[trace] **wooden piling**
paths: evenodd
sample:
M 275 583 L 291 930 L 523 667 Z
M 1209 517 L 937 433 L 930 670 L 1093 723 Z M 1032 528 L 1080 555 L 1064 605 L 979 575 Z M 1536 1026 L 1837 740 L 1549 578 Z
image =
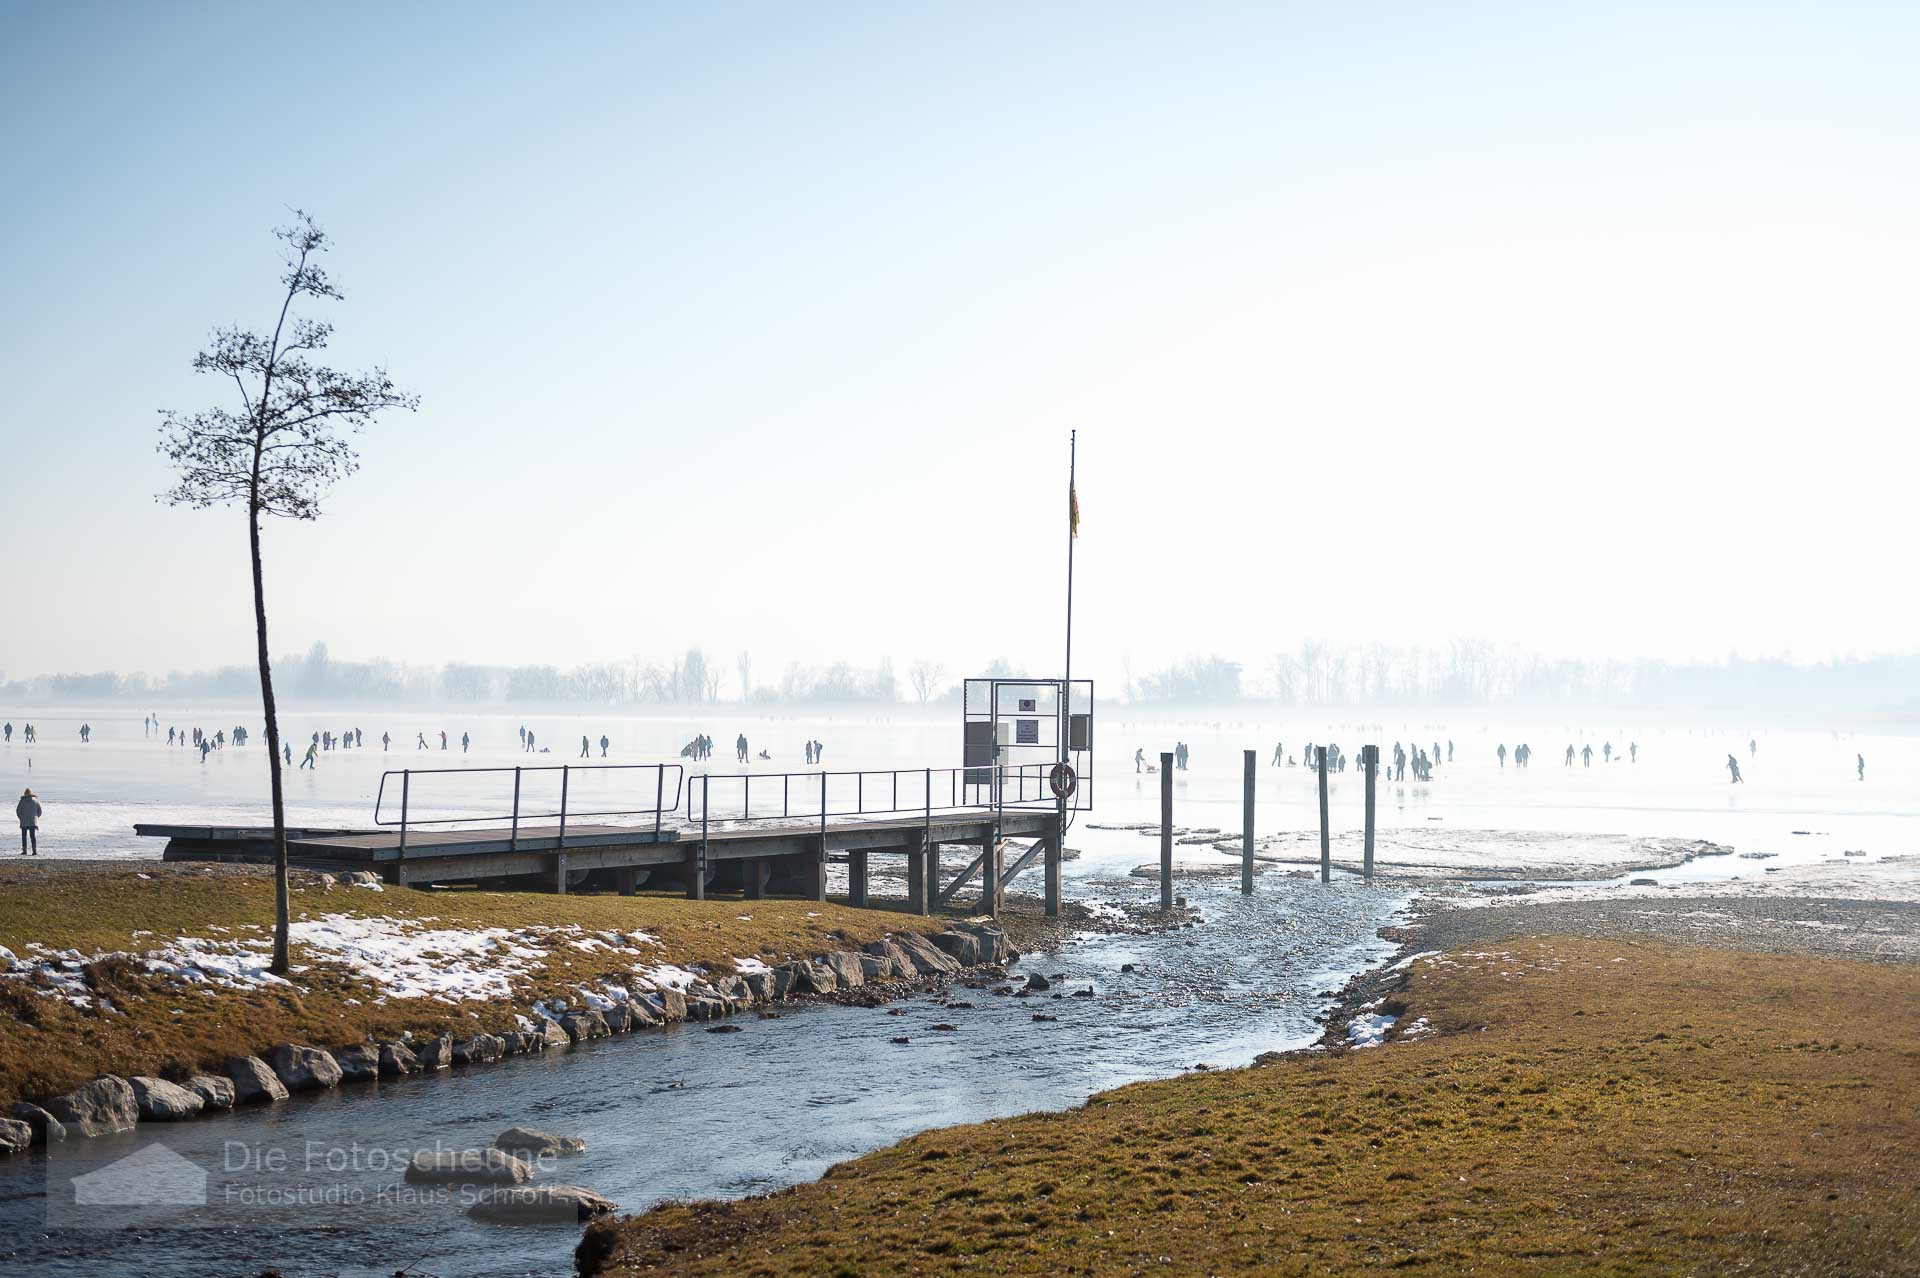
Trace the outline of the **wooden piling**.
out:
M 1331 870 L 1328 790 L 1328 754 L 1326 746 L 1318 746 L 1316 750 L 1316 763 L 1318 778 L 1321 864 L 1321 881 L 1330 884 Z
M 1064 829 L 1063 824 L 1046 836 L 1046 846 L 1043 851 L 1044 863 L 1044 912 L 1047 917 L 1057 917 L 1060 911 L 1062 896 L 1062 866 L 1064 855 L 1062 833 Z
M 685 854 L 685 869 L 687 880 L 686 896 L 692 900 L 704 900 L 706 883 L 705 860 L 702 847 L 691 847 Z
M 631 866 L 618 868 L 616 878 L 618 889 L 620 895 L 630 897 L 636 895 L 638 882 L 638 872 L 636 868 Z
M 1376 744 L 1362 747 L 1362 760 L 1365 776 L 1363 875 L 1366 880 L 1372 881 L 1374 867 L 1376 810 L 1376 778 L 1379 761 L 1379 748 Z
M 926 871 L 927 844 L 923 834 L 917 847 L 911 847 L 907 854 L 907 894 L 909 911 L 920 916 L 930 913 L 930 899 Z
M 1002 865 L 1002 844 L 997 832 L 982 842 L 981 865 L 982 891 L 979 909 L 982 914 L 997 918 L 1000 912 L 1002 897 L 1000 881 Z
M 557 850 L 553 858 L 553 870 L 554 892 L 558 894 L 566 894 L 567 890 L 568 868 L 568 854 L 563 850 Z
M 863 849 L 851 849 L 848 854 L 849 880 L 849 904 L 856 908 L 864 908 L 868 902 L 868 852 Z
M 1172 832 L 1174 755 L 1170 752 L 1161 752 L 1160 757 L 1161 795 L 1161 912 L 1170 912 L 1173 906 L 1173 837 Z
M 764 899 L 771 866 L 762 858 L 751 858 L 742 862 L 743 876 L 743 894 L 746 900 L 755 900 Z
M 1254 832 L 1256 761 L 1256 752 L 1250 749 L 1244 751 L 1243 776 L 1243 821 L 1242 844 L 1243 859 L 1241 885 L 1243 894 L 1251 894 L 1254 889 Z

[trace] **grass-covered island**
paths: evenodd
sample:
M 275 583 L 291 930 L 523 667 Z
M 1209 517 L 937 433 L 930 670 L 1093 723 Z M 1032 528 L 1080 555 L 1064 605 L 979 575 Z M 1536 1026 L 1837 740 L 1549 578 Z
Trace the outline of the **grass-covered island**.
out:
M 13 1102 L 48 1102 L 103 1075 L 135 1081 L 141 1120 L 184 1116 L 149 1102 L 148 1090 L 198 1111 L 178 1090 L 142 1086 L 153 1078 L 191 1085 L 212 1108 L 234 1100 L 222 1077 L 258 1075 L 254 1061 L 286 1043 L 331 1052 L 348 1079 L 473 1063 L 677 1020 L 707 1020 L 794 997 L 876 997 L 1007 956 L 1004 934 L 957 916 L 923 917 L 794 900 L 694 901 L 663 894 L 626 897 L 397 889 L 296 872 L 292 892 L 292 973 L 285 979 L 268 973 L 273 907 L 272 875 L 256 867 L 122 862 L 48 861 L 0 866 L 0 1115 Z M 91 1098 L 106 1109 L 96 1128 L 125 1126 L 133 1103 L 120 1083 Z M 0 1118 L 0 1147 L 26 1140 L 18 1123 Z M 45 1116 L 30 1105 L 14 1110 L 44 1140 Z M 294 1088 L 314 1082 L 314 1072 L 299 1062 Z M 334 1065 L 322 1064 L 320 1078 L 338 1079 Z
M 1920 973 L 1913 965 L 1670 944 L 1654 940 L 1550 934 L 1492 937 L 1409 958 L 1354 1014 L 1398 1015 L 1383 1046 L 1277 1054 L 1248 1069 L 1197 1073 L 1100 1094 L 1079 1109 L 935 1131 L 837 1167 L 818 1182 L 743 1201 L 674 1204 L 589 1226 L 578 1260 L 589 1278 L 652 1273 L 731 1275 L 1032 1274 L 1891 1274 L 1920 1272 Z

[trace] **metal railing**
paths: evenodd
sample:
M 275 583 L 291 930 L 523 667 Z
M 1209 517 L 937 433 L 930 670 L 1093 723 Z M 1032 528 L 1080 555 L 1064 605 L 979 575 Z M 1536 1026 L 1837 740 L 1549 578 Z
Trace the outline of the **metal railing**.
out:
M 1058 803 L 1049 786 L 1050 763 L 912 769 L 702 774 L 688 780 L 685 816 L 689 824 L 736 820 L 851 817 L 934 813 L 968 809 L 1022 807 L 1053 807 Z
M 656 837 L 660 834 L 665 815 L 677 811 L 685 788 L 685 768 L 679 763 L 607 764 L 401 770 L 383 772 L 376 796 L 374 825 L 400 828 L 400 853 L 404 856 L 409 826 L 510 822 L 509 850 L 515 848 L 521 822 L 558 819 L 560 840 L 564 841 L 568 819 L 651 816 Z M 412 789 L 417 778 L 485 775 L 512 776 L 511 806 L 474 815 L 415 815 Z M 621 772 L 650 773 L 651 787 L 644 776 L 633 793 L 643 801 L 651 789 L 652 804 L 618 808 L 600 807 L 585 809 L 570 806 L 571 781 L 576 774 L 598 775 Z M 525 777 L 559 773 L 560 795 L 557 809 L 529 809 L 522 803 Z M 382 816 L 388 779 L 400 777 L 399 819 Z M 670 771 L 676 783 L 669 796 L 664 783 Z

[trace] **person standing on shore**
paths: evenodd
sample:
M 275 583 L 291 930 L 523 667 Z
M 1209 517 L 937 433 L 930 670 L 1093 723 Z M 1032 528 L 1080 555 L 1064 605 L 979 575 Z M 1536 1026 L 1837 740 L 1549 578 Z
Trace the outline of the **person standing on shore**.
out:
M 21 855 L 37 855 L 37 823 L 44 809 L 30 788 L 27 788 L 15 807 L 21 830 Z

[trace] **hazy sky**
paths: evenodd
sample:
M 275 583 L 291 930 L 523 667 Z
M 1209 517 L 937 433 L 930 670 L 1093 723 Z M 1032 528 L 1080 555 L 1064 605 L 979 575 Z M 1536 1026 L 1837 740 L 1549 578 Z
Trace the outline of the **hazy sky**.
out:
M 385 363 L 425 404 L 364 437 L 364 471 L 338 490 L 322 523 L 273 527 L 267 549 L 275 650 L 327 640 L 336 656 L 567 662 L 749 647 L 769 680 L 787 660 L 939 657 L 955 675 L 1000 652 L 1039 670 L 1059 663 L 1068 428 L 1082 432 L 1075 672 L 1108 679 L 1195 651 L 1260 665 L 1307 634 L 1403 643 L 1479 634 L 1556 653 L 1689 656 L 1788 651 L 1805 659 L 1914 646 L 1915 304 L 1920 285 L 1920 8 L 1910 5 L 855 4 L 679 6 L 0 4 L 0 426 L 5 452 L 3 672 L 190 667 L 248 660 L 251 642 L 243 514 L 163 509 L 155 411 L 225 402 L 188 364 L 213 324 L 271 322 L 277 225 L 304 206 L 335 236 L 337 364 Z

